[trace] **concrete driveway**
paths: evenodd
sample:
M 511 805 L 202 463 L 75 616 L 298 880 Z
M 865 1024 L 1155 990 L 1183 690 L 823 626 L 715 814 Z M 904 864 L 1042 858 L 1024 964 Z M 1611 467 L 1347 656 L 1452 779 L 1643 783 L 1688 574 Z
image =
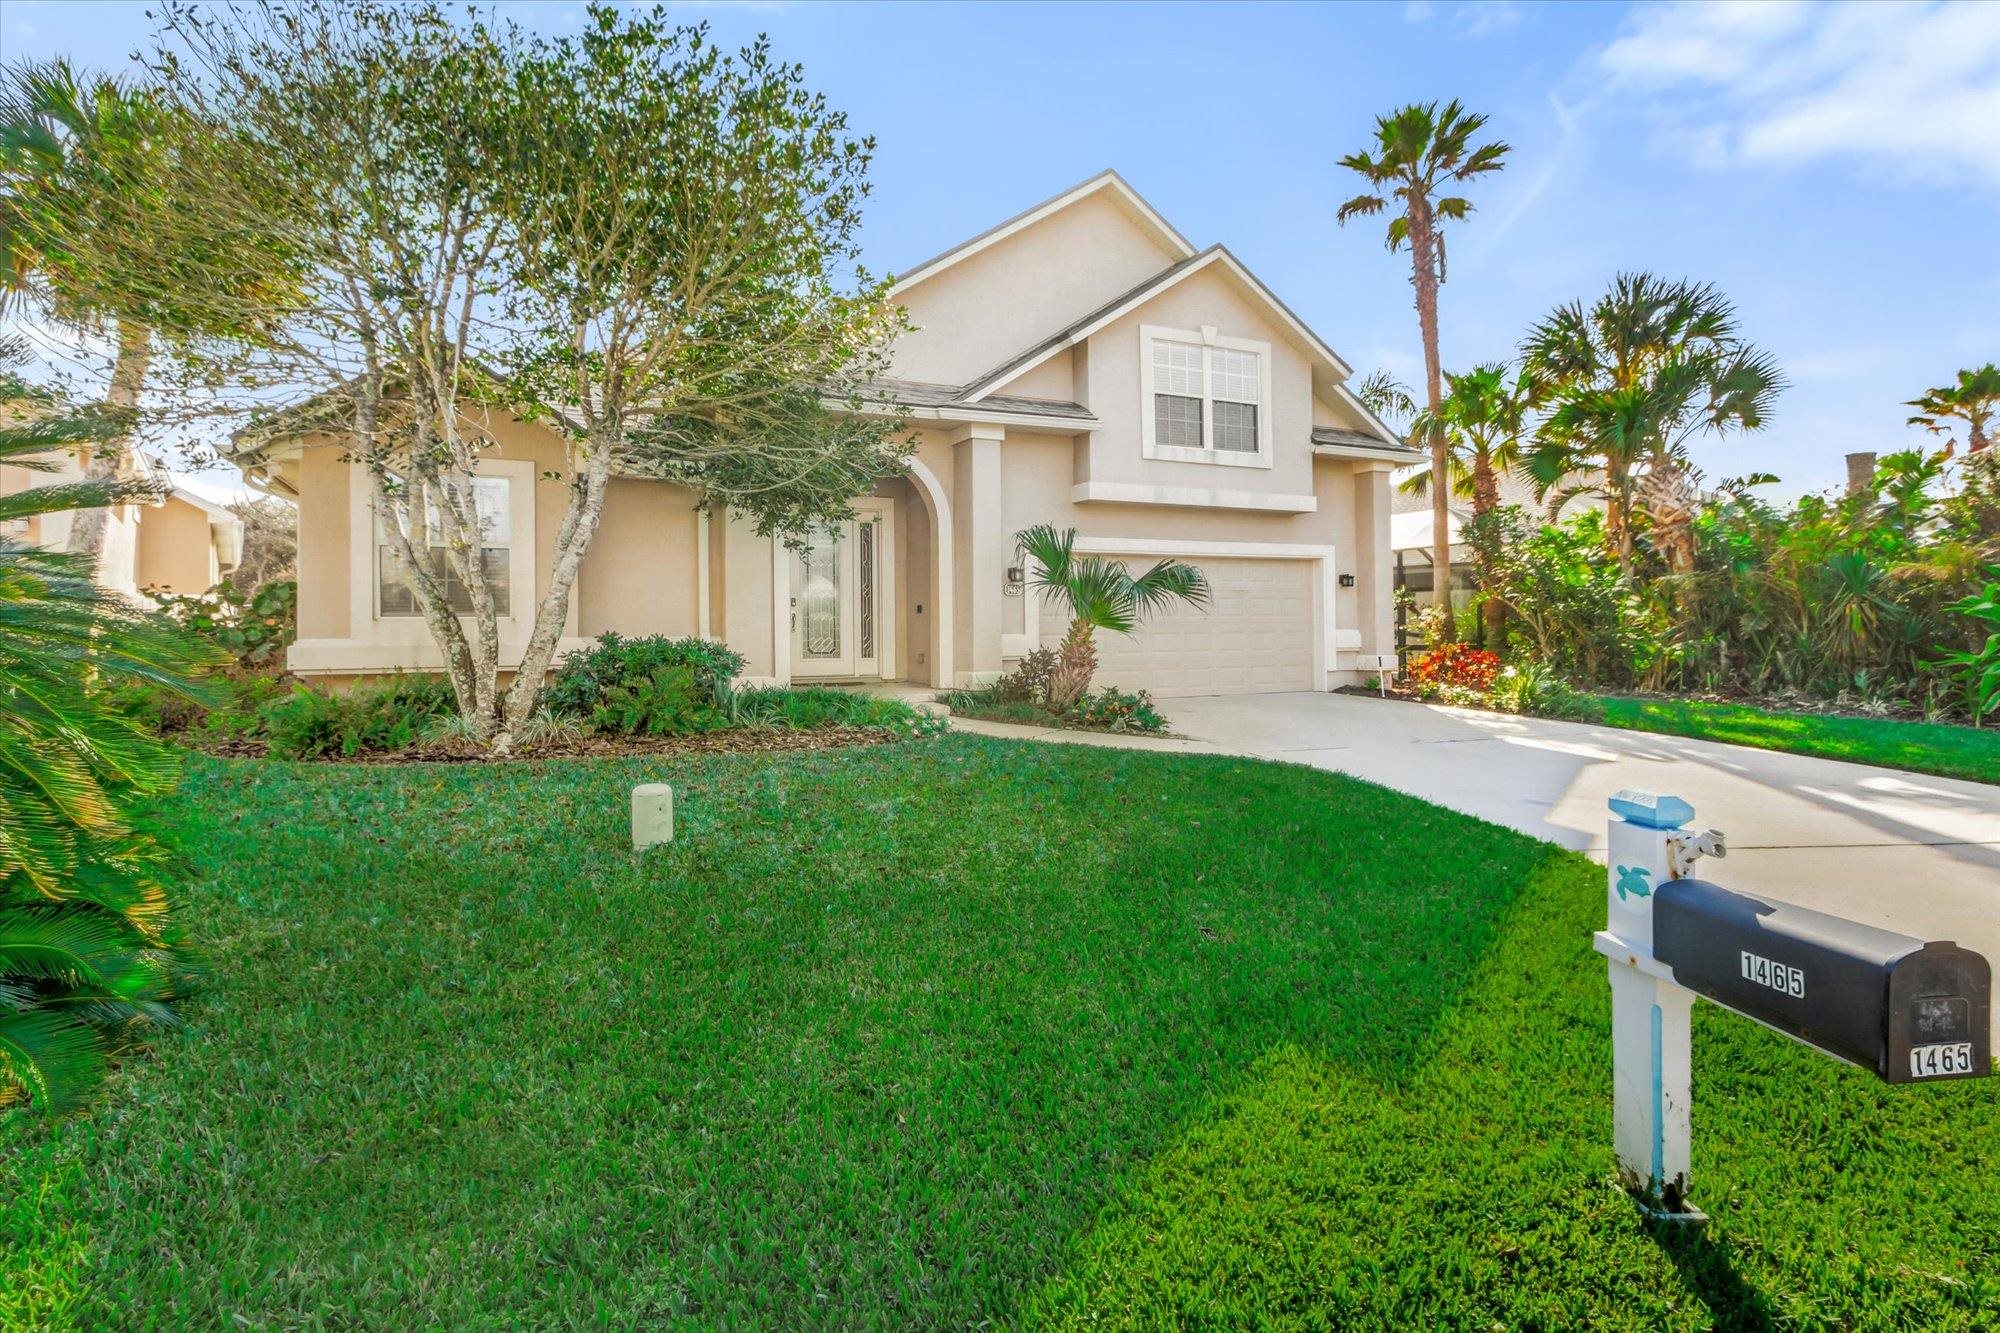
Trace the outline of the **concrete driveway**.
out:
M 1728 837 L 1728 858 L 1703 872 L 1721 883 L 1929 938 L 1955 939 L 2000 963 L 2000 787 L 1678 737 L 1354 696 L 1303 693 L 1163 700 L 1174 730 L 1209 748 L 1346 772 L 1603 858 L 1607 797 L 1624 787 L 1680 795 L 1695 805 L 1698 827 L 1720 827 Z

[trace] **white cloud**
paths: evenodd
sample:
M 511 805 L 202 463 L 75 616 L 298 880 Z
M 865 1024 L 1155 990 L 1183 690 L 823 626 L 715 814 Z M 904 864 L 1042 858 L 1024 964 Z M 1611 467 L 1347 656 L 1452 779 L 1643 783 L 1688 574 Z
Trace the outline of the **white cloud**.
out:
M 1706 163 L 1783 163 L 1844 156 L 1869 157 L 1911 177 L 1979 178 L 2000 187 L 2000 4 L 1971 0 L 1915 5 L 1733 2 L 1635 7 L 1618 36 L 1596 56 L 1599 72 L 1624 91 L 1658 95 L 1669 138 Z
M 1470 0 L 1448 7 L 1448 20 L 1454 33 L 1459 36 L 1479 38 L 1516 25 L 1525 17 L 1525 8 L 1511 0 Z M 1430 0 L 1408 0 L 1403 9 L 1405 21 L 1411 23 L 1427 23 L 1439 15 L 1441 9 Z
M 1462 35 L 1477 38 L 1515 26 L 1524 18 L 1524 9 L 1509 0 L 1478 0 L 1478 2 L 1459 5 L 1453 13 L 1452 20 L 1455 31 Z

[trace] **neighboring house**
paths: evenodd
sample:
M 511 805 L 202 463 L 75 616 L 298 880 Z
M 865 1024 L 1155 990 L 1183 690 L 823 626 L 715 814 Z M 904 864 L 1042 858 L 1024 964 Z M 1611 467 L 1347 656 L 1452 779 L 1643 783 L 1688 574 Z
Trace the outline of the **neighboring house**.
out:
M 1408 590 L 1419 603 L 1427 602 L 1432 588 L 1432 541 L 1433 519 L 1428 492 L 1412 492 L 1402 489 L 1405 482 L 1428 471 L 1428 463 L 1401 469 L 1396 473 L 1391 532 L 1396 587 Z M 1452 542 L 1450 584 L 1454 606 L 1466 607 L 1476 586 L 1471 550 L 1462 540 L 1463 527 L 1474 518 L 1471 500 L 1453 496 L 1449 506 L 1449 529 Z M 1548 501 L 1538 495 L 1531 481 L 1517 472 L 1505 472 L 1498 478 L 1501 505 L 1519 507 L 1532 519 L 1547 519 Z M 1602 496 L 1590 490 L 1564 498 L 1558 518 L 1567 520 L 1591 508 L 1601 511 L 1607 506 Z M 1586 473 L 1572 474 L 1578 483 L 1587 479 Z
M 96 580 L 106 588 L 145 601 L 148 590 L 189 595 L 209 592 L 242 558 L 243 522 L 226 508 L 176 485 L 158 461 L 140 453 L 136 458 L 138 472 L 158 487 L 158 498 L 112 506 Z M 46 485 L 82 480 L 85 470 L 74 454 L 62 454 L 57 469 L 48 473 L 0 463 L 0 493 L 11 493 Z M 52 550 L 66 549 L 74 513 L 66 511 L 15 521 L 9 535 Z
M 1114 173 L 1105 172 L 908 271 L 892 292 L 916 326 L 895 348 L 894 377 L 875 387 L 911 425 L 916 450 L 907 471 L 855 499 L 855 517 L 799 553 L 721 514 L 710 521 L 684 487 L 635 477 L 614 481 L 572 600 L 565 650 L 603 632 L 716 636 L 745 655 L 752 680 L 901 680 L 941 687 L 987 683 L 1064 630 L 1063 614 L 1030 591 L 1013 533 L 1040 522 L 1079 530 L 1079 549 L 1141 564 L 1169 555 L 1200 565 L 1214 588 L 1210 606 L 1155 616 L 1135 636 L 1099 635 L 1100 681 L 1162 694 L 1326 689 L 1371 675 L 1393 647 L 1390 471 L 1419 457 L 1348 391 L 1349 366 L 1220 245 L 1199 251 Z M 299 634 L 288 663 L 299 674 L 344 678 L 399 669 L 438 670 L 441 661 L 378 535 L 362 470 L 344 463 L 338 441 L 312 436 L 247 443 L 237 457 L 252 485 L 296 499 L 299 507 Z M 499 579 L 502 665 L 520 660 L 563 503 L 560 444 L 540 426 L 505 419 L 482 467 L 494 535 L 485 559 Z

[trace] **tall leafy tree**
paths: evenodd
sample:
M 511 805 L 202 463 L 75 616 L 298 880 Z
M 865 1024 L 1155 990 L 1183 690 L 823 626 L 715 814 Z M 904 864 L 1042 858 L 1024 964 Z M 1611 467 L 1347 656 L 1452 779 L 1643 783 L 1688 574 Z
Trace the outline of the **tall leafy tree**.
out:
M 1906 405 L 1919 409 L 1908 421 L 1938 434 L 1949 434 L 1958 422 L 1966 428 L 1968 454 L 1980 454 L 1989 447 L 1994 423 L 2000 412 L 2000 366 L 1989 363 L 1979 368 L 1959 370 L 1955 384 L 1932 388 Z
M 1087 690 L 1097 665 L 1094 633 L 1099 629 L 1132 634 L 1144 616 L 1178 602 L 1204 607 L 1210 592 L 1201 570 L 1178 560 L 1161 559 L 1143 574 L 1134 577 L 1123 563 L 1074 553 L 1077 531 L 1042 525 L 1016 533 L 1016 541 L 1034 565 L 1033 585 L 1064 604 L 1072 619 L 1060 646 L 1048 690 L 1049 704 L 1059 712 L 1072 708 Z
M 1464 221 L 1474 208 L 1469 199 L 1444 192 L 1484 174 L 1503 169 L 1510 146 L 1498 141 L 1474 146 L 1473 140 L 1488 120 L 1454 100 L 1441 109 L 1436 103 L 1412 104 L 1377 119 L 1374 151 L 1346 155 L 1339 164 L 1365 177 L 1372 189 L 1342 204 L 1336 218 L 1341 223 L 1395 209 L 1386 231 L 1386 245 L 1393 252 L 1408 246 L 1426 371 L 1426 409 L 1435 417 L 1443 396 L 1438 324 L 1438 289 L 1448 276 L 1443 224 Z M 1431 430 L 1434 570 L 1449 571 L 1448 447 L 1440 431 Z M 1449 605 L 1449 579 L 1440 574 L 1434 596 L 1440 605 Z M 1446 635 L 1453 633 L 1447 616 Z
M 1491 518 L 1500 508 L 1499 478 L 1519 465 L 1532 385 L 1525 373 L 1512 374 L 1504 363 L 1487 363 L 1459 375 L 1446 375 L 1447 389 L 1435 413 L 1424 413 L 1413 428 L 1422 435 L 1441 434 L 1447 442 L 1453 494 L 1471 499 L 1475 524 Z M 1497 592 L 1492 546 L 1482 542 L 1473 545 L 1476 574 L 1481 589 L 1488 594 L 1482 606 L 1487 644 L 1497 648 L 1504 639 L 1506 607 Z M 1422 475 L 1412 479 L 1419 491 L 1429 488 L 1430 476 Z
M 1694 556 L 1691 521 L 1699 499 L 1687 449 L 1694 437 L 1762 429 L 1784 381 L 1774 361 L 1740 338 L 1733 306 L 1714 286 L 1626 272 L 1617 276 L 1608 292 L 1586 308 L 1580 301 L 1561 306 L 1531 329 L 1524 343 L 1524 365 L 1545 411 L 1526 462 L 1531 473 L 1545 488 L 1580 470 L 1601 472 L 1608 533 L 1624 581 L 1631 580 L 1636 514 L 1643 498 L 1652 521 L 1654 544 L 1675 572 L 1691 569 Z
M 854 403 L 898 325 L 879 282 L 858 271 L 857 229 L 872 147 L 761 42 L 731 54 L 661 15 L 593 6 L 581 34 L 548 40 L 432 6 L 290 0 L 262 12 L 179 10 L 173 29 L 198 58 L 174 91 L 196 118 L 232 128 L 270 214 L 290 219 L 304 296 L 259 347 L 261 374 L 310 389 L 310 404 L 258 427 L 263 434 L 332 431 L 369 478 L 375 512 L 473 730 L 504 751 L 528 713 L 553 654 L 612 478 L 631 474 L 686 482 L 702 502 L 751 514 L 766 531 L 795 534 L 834 515 L 903 461 L 890 421 L 877 414 L 832 414 L 828 401 Z M 474 477 L 497 443 L 491 422 L 510 413 L 541 420 L 563 441 L 565 502 L 541 576 L 525 652 L 506 686 Z

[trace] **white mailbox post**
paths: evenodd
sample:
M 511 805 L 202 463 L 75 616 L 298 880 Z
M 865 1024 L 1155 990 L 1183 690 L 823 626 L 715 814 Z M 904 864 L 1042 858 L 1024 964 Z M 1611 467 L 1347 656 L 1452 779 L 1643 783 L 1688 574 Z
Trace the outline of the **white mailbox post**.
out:
M 1607 959 L 1612 1000 L 1615 1147 L 1621 1181 L 1655 1217 L 1700 1221 L 1703 1215 L 1688 1203 L 1690 1163 L 1690 1016 L 1698 996 L 1827 1054 L 1869 1070 L 1891 1085 L 1991 1076 L 1991 967 L 1984 957 L 1951 941 L 1920 939 L 1792 904 L 1730 890 L 1691 874 L 1699 858 L 1726 854 L 1721 833 L 1687 831 L 1694 809 L 1681 798 L 1624 790 L 1612 797 L 1607 846 L 1607 923 L 1593 944 Z
M 1614 1072 L 1614 1139 L 1621 1183 L 1659 1216 L 1698 1221 L 1702 1214 L 1686 1205 L 1690 1167 L 1691 1015 L 1694 993 L 1676 984 L 1670 970 L 1653 957 L 1653 905 L 1656 888 L 1686 871 L 1704 840 L 1712 851 L 1721 848 L 1719 835 L 1694 836 L 1682 831 L 1695 812 L 1682 798 L 1624 790 L 1611 798 L 1607 850 L 1607 928 L 1594 936 L 1595 948 L 1607 958 L 1611 989 Z

